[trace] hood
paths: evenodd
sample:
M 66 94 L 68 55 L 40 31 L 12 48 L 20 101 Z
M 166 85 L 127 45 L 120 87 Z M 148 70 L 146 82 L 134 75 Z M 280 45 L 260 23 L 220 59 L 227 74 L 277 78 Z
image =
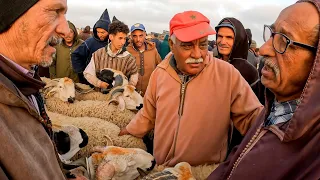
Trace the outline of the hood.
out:
M 117 21 L 119 21 L 114 15 L 112 21 L 112 22 Z
M 95 29 L 100 28 L 101 28 L 107 31 L 108 31 L 109 25 L 111 21 L 110 20 L 109 14 L 107 9 L 105 9 L 105 10 L 98 21 L 96 23 L 93 28 L 93 31 L 94 37 L 97 41 L 101 41 L 97 35 L 97 30 Z M 109 38 L 108 37 L 102 42 L 107 42 Z
M 284 137 L 283 141 L 288 142 L 296 140 L 303 137 L 307 138 L 314 135 L 314 134 L 319 132 L 320 128 L 320 67 L 320 63 L 319 40 L 317 48 L 318 47 L 313 66 L 310 73 L 306 83 L 302 94 L 300 97 L 301 102 L 295 111 L 293 116 L 284 130 Z M 270 113 L 271 105 L 275 97 L 270 90 L 266 90 L 266 103 L 267 115 Z M 315 5 L 320 13 L 320 1 L 314 0 L 301 0 L 296 3 L 305 2 L 309 2 Z
M 145 40 L 145 44 L 147 45 L 147 50 L 146 51 L 152 50 L 156 48 L 156 47 L 155 43 L 147 40 Z M 128 47 L 132 48 L 136 50 L 137 50 L 134 46 L 132 40 L 130 40 L 129 43 Z
M 165 35 L 164 41 L 168 41 L 169 39 L 169 35 Z
M 231 54 L 229 56 L 229 62 L 230 62 L 235 58 L 247 59 L 249 46 L 248 43 L 248 39 L 246 31 L 244 27 L 240 21 L 234 18 L 224 18 L 219 22 L 218 26 L 222 24 L 222 22 L 226 21 L 230 22 L 236 31 L 235 34 L 235 41 L 232 50 Z M 216 32 L 218 33 L 219 29 L 220 28 L 216 28 Z M 219 56 L 221 56 L 220 54 L 219 52 Z
M 69 28 L 73 30 L 74 34 L 74 40 L 72 41 L 77 42 L 79 39 L 79 35 L 77 30 L 75 26 L 72 22 L 68 21 Z

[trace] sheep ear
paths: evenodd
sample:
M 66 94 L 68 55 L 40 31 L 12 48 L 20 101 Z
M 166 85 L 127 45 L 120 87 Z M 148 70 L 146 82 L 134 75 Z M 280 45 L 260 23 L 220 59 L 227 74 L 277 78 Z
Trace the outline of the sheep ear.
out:
M 142 178 L 148 175 L 148 173 L 140 168 L 138 166 L 137 170 L 139 173 L 141 178 Z
M 118 96 L 120 97 L 117 97 L 117 99 L 119 103 L 118 108 L 121 110 L 119 111 L 124 111 L 125 109 L 125 102 L 122 96 Z

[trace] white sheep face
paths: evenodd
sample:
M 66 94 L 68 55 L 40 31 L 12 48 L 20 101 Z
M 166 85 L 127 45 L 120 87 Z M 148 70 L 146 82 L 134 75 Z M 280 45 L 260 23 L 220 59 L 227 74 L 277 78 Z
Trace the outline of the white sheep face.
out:
M 66 78 L 61 78 L 55 87 L 51 89 L 47 95 L 47 97 L 54 97 L 58 98 L 63 101 L 73 103 L 75 99 L 75 86 L 74 82 L 70 79 L 65 77 Z
M 154 157 L 150 154 L 143 150 L 138 148 L 124 148 L 112 146 L 102 147 L 94 148 L 94 151 L 100 153 L 95 153 L 90 156 L 92 164 L 97 165 L 103 162 L 103 161 L 108 162 L 105 168 L 112 169 L 113 172 L 109 172 L 106 174 L 112 174 L 113 176 L 108 178 L 115 180 L 134 179 L 138 177 L 139 173 L 137 169 L 138 168 L 148 171 L 154 167 L 155 163 Z M 95 177 L 98 179 L 100 178 Z M 99 174 L 96 175 L 99 176 Z
M 133 110 L 140 110 L 142 108 L 143 104 L 143 99 L 141 95 L 137 92 L 135 91 L 135 87 L 129 85 L 124 87 L 123 97 L 123 101 L 124 99 L 126 109 Z

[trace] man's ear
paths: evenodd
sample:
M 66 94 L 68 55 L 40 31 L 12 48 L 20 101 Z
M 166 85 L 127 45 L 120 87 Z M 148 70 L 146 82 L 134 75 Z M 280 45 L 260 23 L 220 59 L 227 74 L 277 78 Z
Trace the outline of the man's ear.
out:
M 113 34 L 109 34 L 109 38 L 111 42 L 114 38 L 114 35 Z
M 172 51 L 173 50 L 173 46 L 174 44 L 170 37 L 169 38 L 168 42 L 169 44 L 170 50 Z

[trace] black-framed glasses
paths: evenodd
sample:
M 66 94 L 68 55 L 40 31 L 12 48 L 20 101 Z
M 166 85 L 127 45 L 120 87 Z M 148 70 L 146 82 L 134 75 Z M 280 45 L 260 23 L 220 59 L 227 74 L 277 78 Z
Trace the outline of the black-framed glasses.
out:
M 272 41 L 273 47 L 277 52 L 281 54 L 285 53 L 285 52 L 289 45 L 294 45 L 310 50 L 315 52 L 317 49 L 317 47 L 316 47 L 298 42 L 292 40 L 284 34 L 277 32 L 273 32 L 270 26 L 266 25 L 264 25 L 263 38 L 266 43 L 271 37 L 273 38 Z

